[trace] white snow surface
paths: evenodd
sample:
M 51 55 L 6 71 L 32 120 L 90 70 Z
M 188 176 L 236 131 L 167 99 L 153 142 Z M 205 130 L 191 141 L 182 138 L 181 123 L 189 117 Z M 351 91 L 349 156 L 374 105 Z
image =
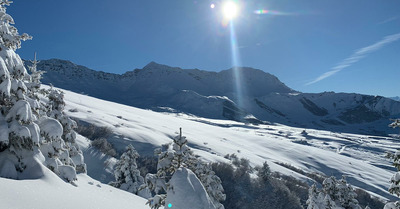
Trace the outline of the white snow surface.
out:
M 8 209 L 50 209 L 54 208 L 63 209 L 77 208 L 94 209 L 108 209 L 112 208 L 125 209 L 149 209 L 145 204 L 146 200 L 142 198 L 132 194 L 101 183 L 84 174 L 77 175 L 78 180 L 73 183 L 74 185 L 65 182 L 56 175 L 46 168 L 43 168 L 45 174 L 42 178 L 34 180 L 16 180 L 0 178 L 0 186 L 1 208 Z
M 132 144 L 141 155 L 153 153 L 153 149 L 167 143 L 172 142 L 171 138 L 177 135 L 181 126 L 183 130 L 183 135 L 187 137 L 190 146 L 194 152 L 206 160 L 213 161 L 228 161 L 222 156 L 234 153 L 238 156 L 249 159 L 253 165 L 261 165 L 266 160 L 270 166 L 272 171 L 277 171 L 286 175 L 290 175 L 311 184 L 312 180 L 301 174 L 281 166 L 276 163 L 285 163 L 308 172 L 319 172 L 328 176 L 332 175 L 340 179 L 343 174 L 347 177 L 348 182 L 357 187 L 362 188 L 378 196 L 393 199 L 393 196 L 388 193 L 389 181 L 394 172 L 390 161 L 384 157 L 387 151 L 394 152 L 400 144 L 395 138 L 341 133 L 320 130 L 306 129 L 307 134 L 301 133 L 304 129 L 280 125 L 250 125 L 233 121 L 206 119 L 183 114 L 161 113 L 136 108 L 102 100 L 68 91 L 65 91 L 66 109 L 67 114 L 76 119 L 99 126 L 107 126 L 113 131 L 113 135 L 108 139 L 117 150 L 123 150 L 128 144 Z M 103 170 L 103 174 L 95 173 L 96 176 L 107 174 L 106 169 L 101 169 L 104 163 L 99 158 L 88 163 L 88 171 L 92 166 L 96 167 L 96 172 Z M 85 159 L 89 158 L 86 151 Z M 89 176 L 94 173 L 88 172 Z
M 168 207 L 170 203 L 171 208 L 184 209 L 215 209 L 213 204 L 203 186 L 200 181 L 192 171 L 185 168 L 179 168 L 174 174 L 169 182 L 170 186 L 167 193 L 167 197 L 164 204 Z
M 311 183 L 311 179 L 301 174 L 281 166 L 276 163 L 286 163 L 308 172 L 319 172 L 339 178 L 343 175 L 347 176 L 348 182 L 356 186 L 367 190 L 371 193 L 387 199 L 396 199 L 387 192 L 389 181 L 393 174 L 391 162 L 384 157 L 386 151 L 395 152 L 400 145 L 399 141 L 393 138 L 330 132 L 326 131 L 307 129 L 305 134 L 303 129 L 280 125 L 263 125 L 255 126 L 232 121 L 206 119 L 183 114 L 161 113 L 136 108 L 106 101 L 87 96 L 65 91 L 66 113 L 72 117 L 97 126 L 107 126 L 113 131 L 113 135 L 108 139 L 119 152 L 132 143 L 140 154 L 153 154 L 153 149 L 165 143 L 172 142 L 172 138 L 178 134 L 179 127 L 183 127 L 183 135 L 187 137 L 190 146 L 194 152 L 206 160 L 213 161 L 228 161 L 222 156 L 234 153 L 240 157 L 248 158 L 253 165 L 260 165 L 266 160 L 270 166 L 272 171 L 277 171 Z M 95 150 L 87 139 L 78 135 L 77 142 L 84 153 L 88 169 L 88 174 L 78 174 L 77 180 L 71 184 L 66 182 L 39 163 L 34 166 L 38 173 L 37 179 L 13 180 L 0 177 L 0 186 L 1 208 L 23 209 L 28 208 L 94 208 L 98 209 L 115 208 L 124 208 L 147 209 L 146 200 L 130 193 L 112 187 L 93 179 L 89 175 L 107 184 L 112 176 L 112 166 L 115 162 L 115 158 L 108 157 Z
M 59 121 L 58 121 L 55 119 L 48 117 L 42 117 L 39 122 L 40 131 L 45 135 L 46 135 L 51 139 L 53 140 L 60 139 L 63 133 L 63 128 Z

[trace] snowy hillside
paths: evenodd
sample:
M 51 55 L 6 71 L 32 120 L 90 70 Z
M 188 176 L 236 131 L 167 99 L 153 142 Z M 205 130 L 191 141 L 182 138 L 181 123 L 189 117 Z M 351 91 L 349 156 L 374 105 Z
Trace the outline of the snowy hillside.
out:
M 331 132 L 308 129 L 303 133 L 304 129 L 290 127 L 283 125 L 246 125 L 235 121 L 207 119 L 183 114 L 163 113 L 140 109 L 102 100 L 87 96 L 66 91 L 66 99 L 68 115 L 78 120 L 93 124 L 97 126 L 105 126 L 111 129 L 114 134 L 108 139 L 120 153 L 127 144 L 133 144 L 141 155 L 151 155 L 154 148 L 171 141 L 171 137 L 176 135 L 179 127 L 183 127 L 183 133 L 189 141 L 189 145 L 194 149 L 195 153 L 210 161 L 226 161 L 223 155 L 235 153 L 240 157 L 248 158 L 254 165 L 261 165 L 264 161 L 268 162 L 272 170 L 296 177 L 310 183 L 311 179 L 301 174 L 283 167 L 279 163 L 286 163 L 308 172 L 318 172 L 339 177 L 346 174 L 348 182 L 383 197 L 393 198 L 387 191 L 389 180 L 394 172 L 390 162 L 384 156 L 387 151 L 394 151 L 400 145 L 399 141 L 392 138 Z M 109 171 L 104 166 L 105 157 L 92 152 L 92 150 L 83 148 L 86 159 L 93 158 L 86 161 L 89 166 L 98 168 L 95 174 L 88 167 L 88 175 L 100 176 L 104 177 L 101 181 L 108 182 Z
M 78 179 L 73 185 L 65 182 L 47 168 L 43 167 L 44 175 L 42 178 L 33 180 L 16 180 L 0 178 L 1 190 L 0 188 L 1 205 L 0 207 L 6 209 L 51 208 L 68 209 L 66 208 L 106 209 L 110 208 L 127 209 L 148 209 L 145 199 L 124 191 L 99 182 L 84 174 L 79 174 Z
M 388 119 L 400 116 L 400 103 L 383 97 L 355 94 L 327 92 L 318 94 L 301 93 L 291 89 L 281 82 L 274 76 L 257 69 L 247 68 L 240 68 L 242 90 L 244 94 L 241 108 L 238 104 L 233 69 L 217 72 L 211 72 L 194 69 L 181 69 L 151 62 L 142 69 L 137 69 L 120 75 L 95 71 L 64 60 L 53 59 L 40 61 L 37 69 L 46 71 L 42 82 L 46 84 L 52 83 L 54 86 L 103 99 L 142 108 L 159 111 L 182 112 L 193 114 L 202 117 L 217 119 L 227 119 L 259 123 L 259 120 L 282 123 L 290 126 L 366 134 L 385 135 L 395 131 L 387 127 Z

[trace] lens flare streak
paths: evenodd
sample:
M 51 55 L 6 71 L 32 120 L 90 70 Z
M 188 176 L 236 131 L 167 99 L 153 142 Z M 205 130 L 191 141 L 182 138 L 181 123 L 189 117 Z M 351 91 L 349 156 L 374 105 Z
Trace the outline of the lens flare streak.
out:
M 240 59 L 238 49 L 239 48 L 237 42 L 233 21 L 230 21 L 229 26 L 230 24 L 230 31 L 231 49 L 232 55 L 233 73 L 233 77 L 235 82 L 234 90 L 235 88 L 236 94 L 236 101 L 239 107 L 244 107 L 243 100 L 243 90 L 244 86 L 242 85 L 240 68 L 239 67 L 240 63 Z
M 282 12 L 271 10 L 259 9 L 261 10 L 255 10 L 254 13 L 258 15 L 291 15 L 293 14 Z

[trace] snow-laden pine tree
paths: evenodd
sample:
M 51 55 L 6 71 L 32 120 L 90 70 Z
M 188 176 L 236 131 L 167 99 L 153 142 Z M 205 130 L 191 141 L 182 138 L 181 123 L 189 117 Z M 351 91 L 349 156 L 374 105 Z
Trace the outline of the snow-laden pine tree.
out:
M 219 202 L 225 201 L 226 197 L 225 193 L 224 195 L 224 190 L 222 186 L 222 182 L 212 169 L 210 163 L 206 163 L 200 160 L 198 160 L 193 167 L 190 168 L 196 175 L 199 179 L 203 185 L 210 198 L 216 209 L 224 209 L 224 206 Z
M 338 194 L 337 194 L 340 205 L 346 209 L 361 209 L 361 208 L 357 199 L 356 200 L 357 195 L 351 185 L 347 183 L 346 179 L 343 176 L 342 179 L 338 180 L 337 186 L 338 190 Z
M 389 152 L 387 158 L 392 158 L 393 160 L 393 164 L 397 171 L 391 178 L 390 180 L 391 184 L 389 188 L 389 192 L 399 197 L 400 197 L 400 150 L 397 150 L 396 153 L 392 154 L 389 154 Z M 400 209 L 400 201 L 395 201 L 397 202 L 390 202 L 385 205 L 385 209 Z
M 325 208 L 340 209 L 361 209 L 356 198 L 357 195 L 351 185 L 347 183 L 344 177 L 338 181 L 334 176 L 327 178 L 323 181 L 322 186 L 322 191 L 318 192 L 314 184 L 309 191 L 309 198 L 307 201 L 308 209 L 316 209 L 320 208 L 321 209 Z
M 260 177 L 264 182 L 269 181 L 269 180 L 271 176 L 271 171 L 269 166 L 267 162 L 264 162 L 262 166 L 262 167 L 259 168 L 257 173 L 258 177 Z
M 13 18 L 6 12 L 6 7 L 12 2 L 7 0 L 0 0 L 0 153 L 1 157 L 0 164 L 0 176 L 13 178 L 17 178 L 18 174 L 26 169 L 28 165 L 40 159 L 41 154 L 37 148 L 40 140 L 40 131 L 39 126 L 34 122 L 38 119 L 32 112 L 32 105 L 29 103 L 35 99 L 28 97 L 27 90 L 25 79 L 28 75 L 21 59 L 15 52 L 16 49 L 20 48 L 22 40 L 26 40 L 32 38 L 26 34 L 20 35 L 17 29 L 13 26 L 14 22 Z
M 147 186 L 150 190 L 155 192 L 156 196 L 152 198 L 149 198 L 147 203 L 153 209 L 157 209 L 162 206 L 165 201 L 166 195 L 164 195 L 170 185 L 168 183 L 175 171 L 181 167 L 188 167 L 194 164 L 195 157 L 190 149 L 187 145 L 186 137 L 182 136 L 182 131 L 180 128 L 180 133 L 177 137 L 173 138 L 173 142 L 172 146 L 168 145 L 170 144 L 164 145 L 165 149 L 166 150 L 156 149 L 154 154 L 158 155 L 157 174 L 147 174 L 145 179 Z
M 140 196 L 148 199 L 151 195 L 147 188 L 140 188 L 144 183 L 144 178 L 140 174 L 140 172 L 137 166 L 136 161 L 139 156 L 138 152 L 134 148 L 131 144 L 126 147 L 126 151 L 122 154 L 120 158 L 117 162 L 115 166 L 114 171 L 115 181 L 109 184 L 113 186 L 132 193 Z
M 325 209 L 343 209 L 343 207 L 337 206 L 336 202 L 332 199 L 330 195 L 326 194 L 324 200 L 323 199 L 323 204 L 322 208 Z
M 71 166 L 75 168 L 77 173 L 86 173 L 86 166 L 82 152 L 79 147 L 76 143 L 76 133 L 74 130 L 77 126 L 76 122 L 64 114 L 65 105 L 64 98 L 64 93 L 61 91 L 51 87 L 48 93 L 48 116 L 57 120 L 61 124 L 63 128 L 63 132 L 61 138 L 62 139 L 60 153 L 59 157 L 63 164 Z
M 147 187 L 157 195 L 152 198 L 149 198 L 147 204 L 153 209 L 157 209 L 162 206 L 163 206 L 167 197 L 166 192 L 171 190 L 174 185 L 170 185 L 170 180 L 178 169 L 183 168 L 189 169 L 194 173 L 201 182 L 214 206 L 218 209 L 224 209 L 224 206 L 219 202 L 225 200 L 225 196 L 220 179 L 211 169 L 210 165 L 203 162 L 195 156 L 188 146 L 186 137 L 182 136 L 182 130 L 180 129 L 179 135 L 173 139 L 172 147 L 168 144 L 164 146 L 165 150 L 157 149 L 156 148 L 155 153 L 158 157 L 157 174 L 147 174 L 145 179 Z
M 389 188 L 389 192 L 396 195 L 396 196 L 400 197 L 400 150 L 397 150 L 396 153 L 389 153 L 387 154 L 387 158 L 389 158 L 393 159 L 393 165 L 397 170 L 397 171 L 392 177 L 390 180 L 391 184 Z M 400 209 L 400 201 L 395 201 L 397 202 L 390 202 L 385 205 L 384 209 Z M 389 127 L 395 128 L 399 127 L 400 129 L 400 119 L 395 119 L 390 125 L 389 123 Z
M 0 176 L 12 178 L 36 178 L 43 175 L 41 168 L 37 163 L 43 163 L 50 168 L 62 178 L 68 181 L 72 181 L 76 179 L 76 174 L 75 167 L 69 157 L 68 150 L 62 137 L 64 137 L 69 133 L 69 129 L 63 129 L 63 120 L 61 123 L 50 114 L 46 116 L 43 106 L 40 101 L 37 93 L 40 87 L 40 81 L 41 73 L 36 70 L 36 63 L 35 61 L 30 71 L 34 72 L 32 76 L 28 75 L 21 59 L 15 52 L 21 45 L 21 40 L 26 40 L 32 38 L 26 34 L 19 35 L 17 29 L 13 26 L 14 22 L 11 16 L 6 13 L 6 7 L 12 2 L 7 0 L 0 0 Z M 83 164 L 83 156 L 81 156 L 81 161 Z M 26 169 L 30 170 L 24 173 Z
M 315 184 L 313 184 L 309 189 L 309 197 L 306 203 L 307 203 L 308 206 L 307 209 L 324 209 L 324 195 L 323 197 L 322 193 L 318 192 Z
M 183 167 L 193 167 L 197 160 L 193 153 L 187 145 L 187 140 L 185 136 L 182 136 L 182 131 L 180 128 L 180 133 L 177 137 L 173 138 L 172 148 L 167 144 L 167 150 L 163 151 L 159 150 L 156 151 L 159 157 L 157 168 L 157 176 L 167 176 L 173 174 L 178 168 Z
M 30 98 L 34 99 L 34 101 L 30 102 L 32 107 L 35 111 L 33 112 L 37 115 L 44 115 L 44 107 L 45 105 L 40 101 L 39 94 L 45 95 L 43 90 L 41 90 L 41 80 L 42 76 L 44 73 L 44 71 L 37 70 L 37 65 L 38 61 L 36 59 L 36 54 L 35 52 L 34 59 L 31 64 L 28 68 L 30 72 L 29 76 L 26 77 L 27 82 L 28 81 L 26 85 L 28 90 L 28 94 Z

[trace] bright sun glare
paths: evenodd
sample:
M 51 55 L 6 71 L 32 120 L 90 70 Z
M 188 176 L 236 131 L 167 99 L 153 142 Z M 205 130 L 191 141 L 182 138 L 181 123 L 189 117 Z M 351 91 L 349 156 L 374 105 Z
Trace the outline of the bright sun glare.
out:
M 238 10 L 239 10 L 238 6 L 235 2 L 231 1 L 228 1 L 224 3 L 222 9 L 223 14 L 226 19 L 231 20 L 235 18 L 238 14 Z

